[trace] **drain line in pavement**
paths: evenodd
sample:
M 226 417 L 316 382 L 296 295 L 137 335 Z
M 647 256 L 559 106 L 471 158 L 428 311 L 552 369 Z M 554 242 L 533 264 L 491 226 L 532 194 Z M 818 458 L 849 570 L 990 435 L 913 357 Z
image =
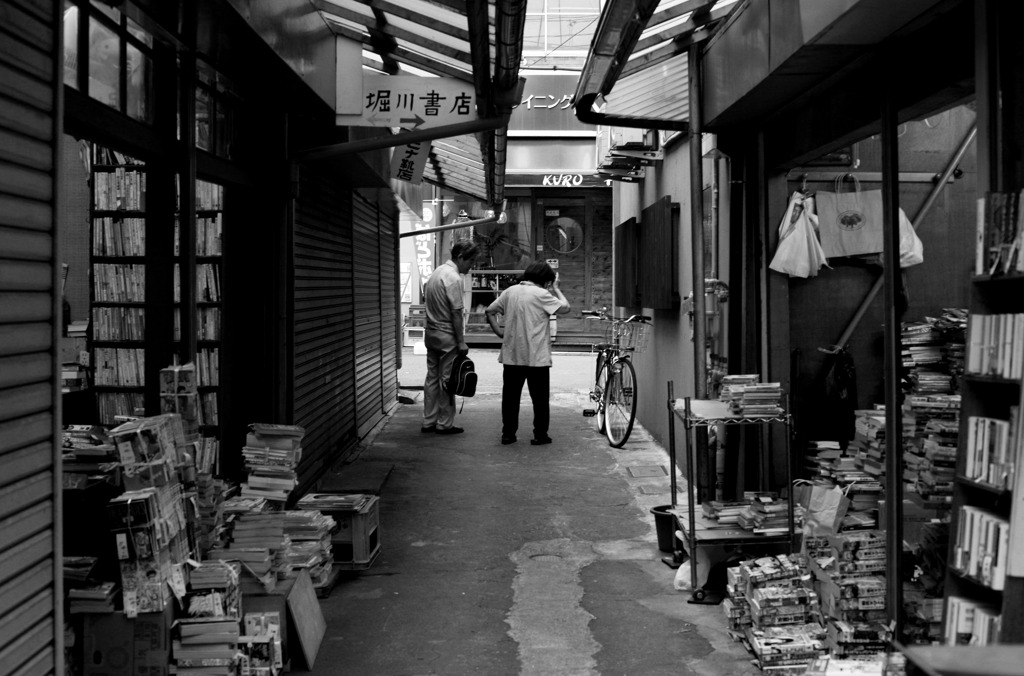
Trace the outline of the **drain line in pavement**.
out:
M 591 634 L 588 625 L 593 616 L 582 608 L 583 589 L 580 580 L 580 569 L 597 559 L 592 543 L 560 539 L 551 541 L 527 543 L 509 556 L 516 565 L 516 576 L 513 582 L 513 605 L 506 620 L 510 627 L 509 634 L 518 644 L 522 675 L 546 675 L 550 674 L 590 676 L 597 673 L 595 656 L 600 647 Z

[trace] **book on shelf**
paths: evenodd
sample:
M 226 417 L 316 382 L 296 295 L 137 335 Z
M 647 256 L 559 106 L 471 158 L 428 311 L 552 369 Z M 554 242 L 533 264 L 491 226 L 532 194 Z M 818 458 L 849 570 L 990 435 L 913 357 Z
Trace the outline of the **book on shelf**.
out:
M 960 509 L 955 536 L 954 559 L 950 564 L 956 569 L 995 590 L 1004 590 L 1007 571 L 1011 530 L 1009 521 L 991 510 L 971 505 L 964 505 Z
M 968 337 L 966 369 L 968 373 L 1012 379 L 1020 379 L 1024 374 L 1024 313 L 1002 314 L 975 314 L 971 316 L 968 328 Z
M 1021 251 L 1024 240 L 1024 215 L 1021 208 L 1021 193 L 992 191 L 978 199 L 978 206 L 976 214 L 976 232 L 975 275 L 994 275 L 1024 272 L 1024 258 Z

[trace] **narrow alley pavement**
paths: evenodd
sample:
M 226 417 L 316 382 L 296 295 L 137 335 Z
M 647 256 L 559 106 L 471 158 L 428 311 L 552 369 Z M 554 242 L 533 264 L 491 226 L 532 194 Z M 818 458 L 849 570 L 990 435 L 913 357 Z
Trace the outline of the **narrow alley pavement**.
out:
M 735 676 L 758 673 L 744 648 L 728 636 L 721 606 L 688 605 L 689 594 L 673 589 L 674 571 L 662 562 L 650 507 L 669 503 L 668 454 L 638 425 L 624 449 L 612 449 L 580 410 L 592 371 L 591 354 L 556 354 L 552 379 L 552 445 L 529 445 L 532 412 L 525 391 L 518 443 L 500 445 L 500 371 L 495 351 L 472 351 L 482 377 L 477 396 L 467 400 L 457 422 L 467 433 L 451 437 L 420 433 L 422 406 L 418 365 L 424 358 L 406 350 L 400 385 L 414 403 L 402 405 L 351 463 L 337 469 L 339 476 L 361 464 L 387 477 L 381 489 L 380 524 L 381 555 L 369 570 L 344 576 L 321 604 L 328 628 L 312 671 L 316 676 L 373 675 L 612 675 Z

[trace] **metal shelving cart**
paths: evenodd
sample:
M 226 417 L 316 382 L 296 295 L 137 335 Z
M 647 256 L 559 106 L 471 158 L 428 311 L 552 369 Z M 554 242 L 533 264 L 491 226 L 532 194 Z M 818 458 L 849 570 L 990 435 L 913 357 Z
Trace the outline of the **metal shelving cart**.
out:
M 784 401 L 783 405 L 784 413 L 768 417 L 736 415 L 730 412 L 727 402 L 715 400 L 698 400 L 687 397 L 677 400 L 673 398 L 673 384 L 669 381 L 669 444 L 672 508 L 676 507 L 676 476 L 675 419 L 682 421 L 685 431 L 686 476 L 691 482 L 694 475 L 696 445 L 693 438 L 697 429 L 721 425 L 726 427 L 783 425 L 785 429 L 784 455 L 786 468 L 786 486 L 793 486 L 793 464 L 790 446 L 791 417 Z M 787 518 L 788 530 L 786 534 L 774 535 L 757 534 L 738 527 L 721 526 L 715 521 L 706 517 L 699 508 L 698 494 L 689 486 L 687 494 L 685 522 L 678 513 L 673 512 L 688 550 L 693 590 L 690 602 L 715 604 L 721 601 L 719 590 L 708 590 L 697 582 L 697 549 L 704 546 L 745 545 L 788 545 L 791 552 L 796 550 L 796 532 L 793 500 L 791 494 L 788 499 Z

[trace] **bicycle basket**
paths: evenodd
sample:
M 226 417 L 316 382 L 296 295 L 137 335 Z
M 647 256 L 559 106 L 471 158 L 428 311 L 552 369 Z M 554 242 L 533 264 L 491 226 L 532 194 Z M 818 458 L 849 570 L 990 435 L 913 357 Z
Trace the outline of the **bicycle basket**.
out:
M 621 349 L 631 350 L 636 353 L 642 353 L 647 347 L 650 324 L 641 322 L 616 322 L 613 326 L 614 334 Z

